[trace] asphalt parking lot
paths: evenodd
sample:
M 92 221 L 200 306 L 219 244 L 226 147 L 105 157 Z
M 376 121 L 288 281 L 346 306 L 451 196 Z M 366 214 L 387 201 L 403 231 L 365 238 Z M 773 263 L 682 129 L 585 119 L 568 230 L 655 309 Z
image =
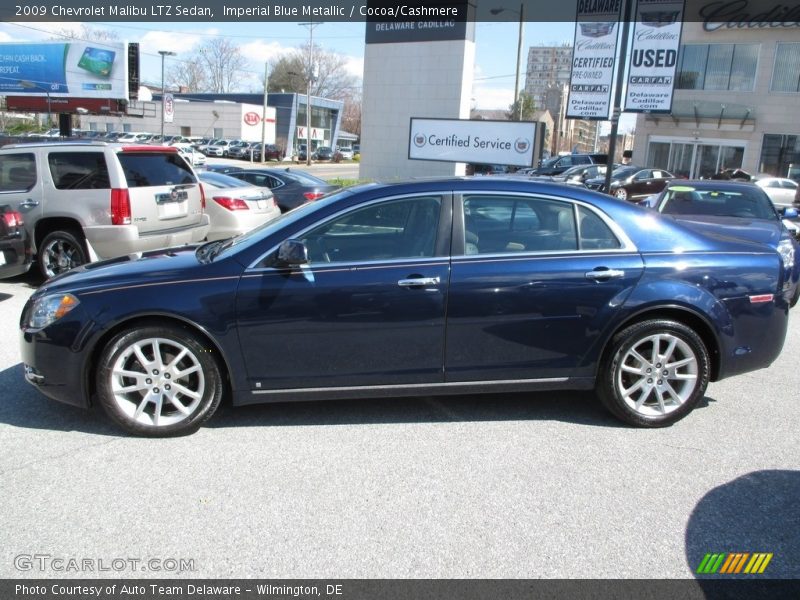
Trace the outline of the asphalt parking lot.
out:
M 767 575 L 800 578 L 800 453 L 797 442 L 800 334 L 800 312 L 793 315 L 783 353 L 771 368 L 711 385 L 701 406 L 680 423 L 664 430 L 637 430 L 622 425 L 605 413 L 591 393 L 548 393 L 267 405 L 223 410 L 194 436 L 156 441 L 129 437 L 114 429 L 100 411 L 85 411 L 49 401 L 24 381 L 16 336 L 20 310 L 39 282 L 32 275 L 0 282 L 0 316 L 6 341 L 0 346 L 0 515 L 0 577 L 215 577 L 304 578 L 690 578 L 707 552 L 773 552 Z M 153 563 L 127 562 L 122 569 L 98 573 L 97 567 L 117 559 L 148 561 L 186 560 L 184 569 L 150 569 Z M 95 570 L 63 570 L 57 560 L 91 560 Z M 46 561 L 23 560 L 33 554 L 50 556 Z

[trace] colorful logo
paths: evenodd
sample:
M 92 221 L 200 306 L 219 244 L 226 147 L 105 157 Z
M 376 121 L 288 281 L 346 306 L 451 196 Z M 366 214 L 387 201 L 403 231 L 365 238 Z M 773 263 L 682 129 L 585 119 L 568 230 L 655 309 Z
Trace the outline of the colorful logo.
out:
M 425 146 L 426 142 L 426 138 L 425 135 L 418 133 L 414 135 L 414 143 L 417 147 L 421 147 Z
M 262 120 L 259 114 L 255 112 L 247 112 L 243 117 L 244 123 L 250 126 L 253 126 L 257 124 Z
M 519 138 L 515 141 L 514 148 L 518 153 L 523 154 L 527 152 L 530 147 L 530 141 L 523 138 Z
M 773 553 L 706 553 L 696 571 L 699 574 L 763 574 L 767 567 L 773 557 Z

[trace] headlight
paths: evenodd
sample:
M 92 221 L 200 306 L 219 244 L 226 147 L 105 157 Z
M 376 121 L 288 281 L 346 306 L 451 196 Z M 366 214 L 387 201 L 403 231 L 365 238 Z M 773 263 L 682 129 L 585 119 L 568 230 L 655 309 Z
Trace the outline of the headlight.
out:
M 79 300 L 71 294 L 57 294 L 44 296 L 36 300 L 31 309 L 28 321 L 28 327 L 35 329 L 40 329 L 46 327 L 67 314 L 79 304 Z
M 784 268 L 789 269 L 793 267 L 795 263 L 795 250 L 793 242 L 788 239 L 782 239 L 779 243 L 777 249 L 782 259 Z

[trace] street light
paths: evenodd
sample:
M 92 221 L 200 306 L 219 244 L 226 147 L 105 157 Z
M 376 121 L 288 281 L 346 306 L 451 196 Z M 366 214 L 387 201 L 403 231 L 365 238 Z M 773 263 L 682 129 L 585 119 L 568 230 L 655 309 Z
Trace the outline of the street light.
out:
M 161 143 L 163 144 L 164 140 L 165 122 L 165 56 L 176 56 L 176 52 L 161 50 L 157 52 L 161 55 L 161 103 L 162 107 L 161 116 Z
M 522 55 L 522 51 L 524 32 L 524 3 L 521 2 L 519 12 L 513 9 L 501 8 L 495 8 L 490 10 L 491 15 L 497 15 L 505 11 L 519 14 L 519 20 L 518 43 L 516 68 L 515 75 L 514 98 L 514 117 L 517 121 L 521 120 L 522 112 L 519 102 L 519 80 Z
M 28 80 L 20 80 L 19 84 L 22 88 L 29 89 L 37 89 L 45 92 L 47 98 L 48 116 L 47 122 L 47 126 L 48 132 L 50 128 L 52 123 L 51 112 L 51 99 L 50 94 L 48 89 Z

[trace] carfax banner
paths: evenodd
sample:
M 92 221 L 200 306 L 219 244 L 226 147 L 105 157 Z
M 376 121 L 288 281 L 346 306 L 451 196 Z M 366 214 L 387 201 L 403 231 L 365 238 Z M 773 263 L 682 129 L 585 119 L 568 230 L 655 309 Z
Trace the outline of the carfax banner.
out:
M 671 112 L 684 10 L 684 0 L 638 0 L 624 108 L 626 112 L 667 113 Z
M 622 0 L 578 0 L 575 31 L 573 57 L 566 117 L 571 118 L 593 120 L 605 120 L 609 118 L 617 52 L 619 23 L 621 18 Z
M 87 98 L 129 99 L 127 80 L 128 74 L 127 61 L 128 55 L 126 43 L 68 42 L 40 42 L 36 43 L 0 43 L 0 95 L 73 96 Z

